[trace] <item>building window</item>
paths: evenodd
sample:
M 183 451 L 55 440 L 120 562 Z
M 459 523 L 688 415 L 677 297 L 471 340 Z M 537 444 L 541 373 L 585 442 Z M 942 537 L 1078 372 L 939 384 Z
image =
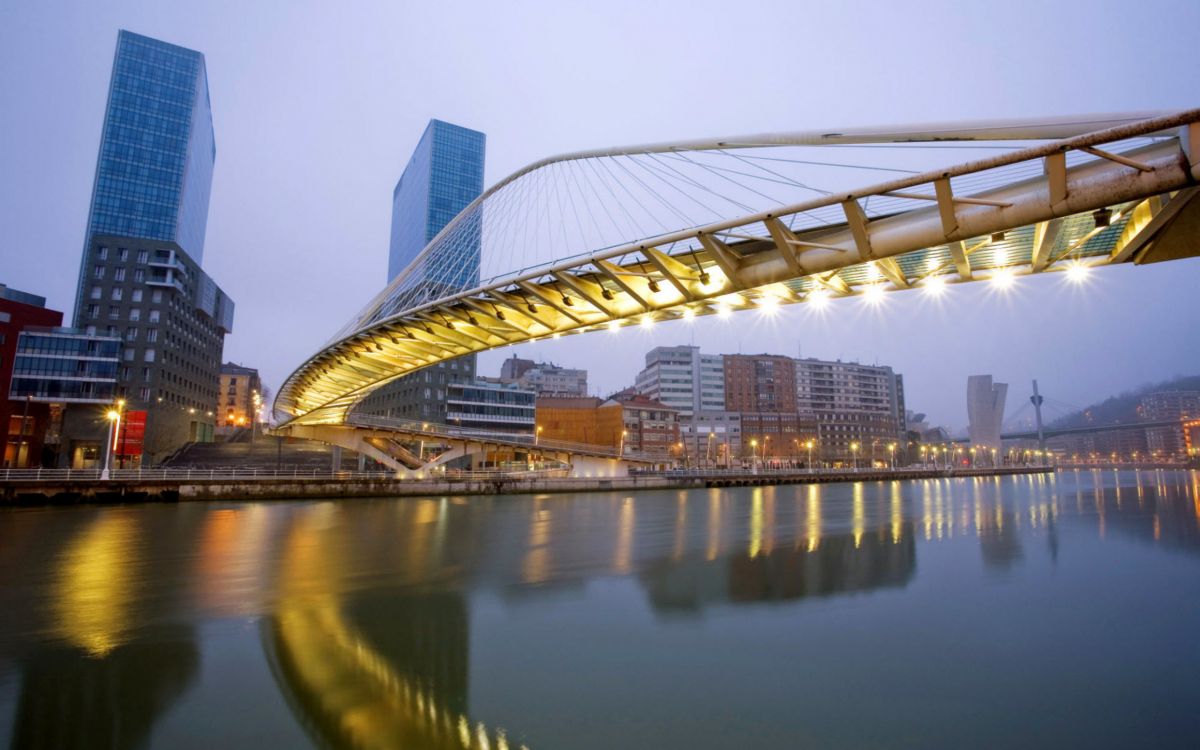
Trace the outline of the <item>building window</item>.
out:
M 149 322 L 154 323 L 159 322 L 159 316 L 160 314 L 158 310 L 152 309 L 149 313 Z
M 118 253 L 120 262 L 126 262 L 128 258 L 128 249 L 124 248 L 119 248 Z
M 123 353 L 123 357 L 124 361 L 133 361 L 135 354 L 135 349 L 131 348 L 125 348 Z
M 129 341 L 133 341 L 137 339 L 138 329 L 137 327 L 131 327 L 133 326 L 127 328 L 125 335 L 125 340 Z
M 135 322 L 140 320 L 140 308 L 130 308 L 129 320 Z
M 118 282 L 123 282 L 125 279 L 125 269 L 119 267 L 114 270 L 114 280 Z
M 147 263 L 148 259 L 148 250 L 139 250 L 137 254 L 137 264 L 143 265 Z
M 145 366 L 142 371 L 143 382 L 151 382 L 151 368 Z
M 106 336 L 113 338 L 117 337 L 117 327 L 110 325 L 106 327 Z
M 108 318 L 111 320 L 115 320 L 119 318 L 120 308 L 114 305 L 109 307 L 108 314 Z
M 85 327 L 85 331 L 88 336 L 95 336 L 97 331 L 96 326 L 94 325 L 89 325 Z
M 144 359 L 145 362 L 155 362 L 155 348 L 148 348 L 145 350 Z
M 152 303 L 162 303 L 162 290 L 157 289 L 152 292 Z
M 146 334 L 146 341 L 151 343 L 157 341 L 157 328 L 148 328 Z
M 139 397 L 141 401 L 148 401 L 150 397 L 150 388 L 144 386 L 139 389 Z
M 118 301 L 123 298 L 123 289 L 119 287 L 114 287 L 111 291 L 111 300 Z
M 98 300 L 102 298 L 102 288 L 98 286 L 91 287 L 90 298 L 94 300 Z
M 90 319 L 94 319 L 98 318 L 99 314 L 99 305 L 93 304 L 89 304 L 87 307 L 87 317 Z
M 145 280 L 145 273 L 144 269 L 134 269 L 134 281 L 138 283 L 143 283 Z
M 107 260 L 108 254 L 108 248 L 103 246 L 98 248 L 97 255 L 98 259 L 103 261 Z
M 96 279 L 103 279 L 105 275 L 105 266 L 101 265 L 97 265 L 94 267 L 93 276 Z

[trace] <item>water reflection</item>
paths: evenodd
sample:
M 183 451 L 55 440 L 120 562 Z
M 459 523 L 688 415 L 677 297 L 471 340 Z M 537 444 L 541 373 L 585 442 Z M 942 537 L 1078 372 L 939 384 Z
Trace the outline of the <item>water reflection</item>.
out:
M 210 619 L 261 616 L 257 632 L 280 693 L 315 745 L 345 747 L 517 748 L 537 745 L 525 726 L 484 718 L 472 704 L 472 610 L 483 595 L 518 609 L 565 594 L 582 599 L 591 583 L 613 578 L 634 583 L 648 609 L 667 623 L 703 618 L 714 610 L 763 606 L 801 616 L 819 601 L 911 587 L 918 578 L 917 558 L 923 545 L 961 545 L 987 569 L 1010 574 L 1035 561 L 1073 555 L 1081 533 L 1091 539 L 1129 539 L 1193 555 L 1200 553 L 1200 480 L 1197 474 L 1083 472 L 1047 477 L 1015 477 L 606 495 L 470 498 L 216 506 L 194 505 L 0 512 L 0 570 L 23 569 L 22 578 L 0 588 L 0 657 L 11 660 L 21 674 L 13 742 L 20 747 L 136 747 L 199 676 L 196 625 Z

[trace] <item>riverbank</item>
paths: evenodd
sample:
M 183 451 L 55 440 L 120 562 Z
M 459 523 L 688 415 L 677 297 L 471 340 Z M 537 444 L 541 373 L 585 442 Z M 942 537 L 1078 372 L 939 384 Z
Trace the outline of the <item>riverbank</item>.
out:
M 315 498 L 418 497 L 454 495 L 551 493 L 626 490 L 692 489 L 822 483 L 868 482 L 957 477 L 997 476 L 1052 473 L 1052 467 L 1008 467 L 996 469 L 898 469 L 819 471 L 790 470 L 762 472 L 675 472 L 614 478 L 524 476 L 515 474 L 481 477 L 414 480 L 381 476 L 357 477 L 338 476 L 239 478 L 200 475 L 191 477 L 94 479 L 32 478 L 0 480 L 0 503 L 6 506 L 87 503 L 173 502 L 193 500 L 286 500 Z

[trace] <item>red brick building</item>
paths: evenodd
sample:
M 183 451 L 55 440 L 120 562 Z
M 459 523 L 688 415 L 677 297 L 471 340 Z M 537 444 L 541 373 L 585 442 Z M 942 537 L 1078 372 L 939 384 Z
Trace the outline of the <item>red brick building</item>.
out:
M 45 298 L 7 288 L 0 283 L 0 468 L 24 468 L 40 466 L 44 440 L 50 417 L 49 404 L 28 400 L 10 400 L 11 383 L 17 348 L 18 336 L 21 330 L 30 327 L 53 327 L 62 325 L 63 314 L 45 307 Z

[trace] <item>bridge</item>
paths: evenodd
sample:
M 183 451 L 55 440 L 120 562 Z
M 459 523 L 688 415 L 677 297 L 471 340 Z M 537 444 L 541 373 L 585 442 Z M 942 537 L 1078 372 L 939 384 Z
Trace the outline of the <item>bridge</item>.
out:
M 1051 119 L 811 131 L 653 144 L 568 153 L 531 164 L 490 187 L 442 230 L 413 261 L 345 327 L 287 378 L 276 399 L 275 412 L 287 415 L 278 432 L 343 444 L 365 427 L 355 423 L 354 407 L 369 393 L 396 378 L 452 358 L 516 344 L 582 333 L 617 333 L 622 328 L 755 309 L 769 313 L 785 303 L 825 307 L 833 298 L 861 296 L 873 303 L 889 292 L 918 289 L 937 295 L 949 284 L 988 281 L 1002 289 L 1024 274 L 1061 273 L 1076 279 L 1095 267 L 1124 263 L 1142 264 L 1195 256 L 1200 228 L 1200 109 L 1165 113 L 1134 113 Z M 377 450 L 390 466 L 410 470 L 391 453 Z M 866 174 L 884 173 L 886 180 L 867 183 Z M 953 154 L 979 157 L 942 163 Z

